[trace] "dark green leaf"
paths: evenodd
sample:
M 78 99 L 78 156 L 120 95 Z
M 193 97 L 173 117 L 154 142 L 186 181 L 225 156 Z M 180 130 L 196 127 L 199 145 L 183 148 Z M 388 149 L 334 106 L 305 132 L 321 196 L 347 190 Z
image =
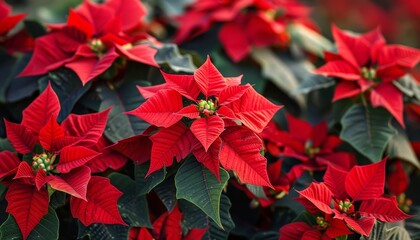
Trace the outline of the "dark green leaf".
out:
M 304 222 L 311 226 L 316 224 L 316 221 L 313 215 L 305 211 L 303 212 L 302 212 L 292 221 L 295 222 Z
M 182 225 L 189 230 L 195 228 L 205 228 L 209 227 L 209 223 L 210 223 L 208 216 L 200 209 L 197 206 L 190 202 L 182 199 L 180 199 L 179 202 L 179 207 L 183 215 Z
M 55 209 L 62 206 L 66 204 L 66 198 L 67 194 L 63 192 L 59 191 L 56 191 L 51 195 L 50 200 L 50 206 Z
M 221 51 L 213 51 L 210 55 L 213 62 L 221 73 L 226 77 L 230 77 L 237 76 L 243 74 L 242 84 L 248 83 L 252 85 L 255 90 L 259 92 L 262 92 L 266 85 L 266 81 L 262 78 L 261 74 L 261 70 L 257 66 L 243 63 L 234 63 L 230 60 L 224 55 L 219 52 Z
M 312 74 L 302 81 L 299 86 L 293 93 L 296 94 L 306 94 L 312 91 L 320 89 L 328 88 L 335 85 L 335 79 L 316 74 Z
M 169 1 L 165 0 L 145 0 L 148 2 L 154 3 L 160 7 L 167 16 L 174 16 L 181 15 L 184 11 L 186 6 L 194 1 L 192 0 L 173 0 Z
M 247 189 L 254 195 L 259 198 L 268 199 L 264 191 L 263 187 L 257 185 L 247 184 L 246 185 Z
M 125 114 L 125 112 L 132 110 L 136 108 L 145 101 L 140 95 L 136 87 L 137 85 L 141 84 L 141 81 L 128 81 L 112 90 L 108 85 L 102 84 L 98 85 L 95 90 L 102 101 L 99 110 L 104 110 L 111 106 L 113 106 L 109 116 L 106 128 L 104 132 L 105 136 L 113 142 L 124 139 L 143 132 L 149 125 L 149 124 L 139 118 Z
M 87 227 L 83 225 L 83 224 L 79 222 L 78 238 L 82 238 L 86 236 L 87 236 L 92 240 L 116 239 L 127 239 L 128 235 L 129 227 L 121 225 L 111 224 L 101 224 L 95 223 L 88 226 Z
M 44 90 L 50 81 L 52 87 L 57 95 L 60 101 L 61 109 L 57 121 L 60 122 L 66 118 L 71 112 L 73 108 L 76 103 L 89 89 L 92 83 L 90 82 L 83 86 L 78 76 L 72 71 L 68 69 L 61 68 L 40 79 L 39 82 L 40 91 Z
M 416 167 L 418 169 L 420 169 L 420 164 L 418 159 L 415 153 L 412 148 L 409 140 L 404 130 L 399 127 L 398 126 L 397 132 L 391 139 L 388 146 L 387 151 L 389 158 L 393 159 L 396 158 L 404 160 Z
M 166 175 L 166 169 L 161 169 L 151 174 L 146 178 L 145 177 L 149 168 L 150 164 L 149 162 L 139 165 L 135 165 L 135 178 L 136 184 L 137 194 L 141 195 L 148 194 L 153 188 L 159 184 L 165 179 Z
M 1 137 L 0 140 L 0 152 L 3 151 L 7 150 L 13 152 L 15 152 L 13 147 L 10 142 L 7 138 L 2 139 Z
M 297 102 L 301 106 L 305 106 L 305 99 L 303 95 L 293 95 L 292 92 L 296 90 L 299 86 L 299 81 L 292 71 L 284 61 L 275 54 L 268 48 L 256 48 L 251 52 L 251 56 L 261 65 L 262 69 L 262 75 L 266 78 L 270 80 L 280 89 L 285 93 L 289 95 L 289 97 Z M 308 69 L 301 69 L 304 71 L 308 71 Z
M 222 230 L 214 221 L 210 221 L 210 225 L 209 229 L 203 238 L 204 239 L 215 239 L 219 240 L 228 239 L 229 235 L 229 233 L 235 226 L 235 225 L 232 219 L 229 211 L 231 206 L 231 203 L 229 199 L 226 195 L 222 194 L 221 196 L 220 207 L 220 216 L 221 222 L 223 226 Z
M 352 145 L 357 151 L 367 157 L 370 161 L 377 162 L 382 159 L 382 156 L 387 145 L 390 140 L 395 133 L 395 129 L 390 125 L 391 116 L 384 108 L 373 108 L 369 106 L 366 107 L 360 104 L 358 104 L 353 106 L 346 112 L 341 121 L 342 126 L 342 130 L 340 134 L 340 138 Z
M 410 74 L 406 74 L 398 80 L 392 82 L 400 91 L 412 101 L 418 104 L 420 104 L 420 86 L 413 76 Z
M 176 193 L 175 180 L 173 176 L 167 178 L 162 182 L 156 186 L 153 190 L 154 191 L 165 206 L 167 208 L 168 212 L 171 212 L 174 208 L 177 202 Z
M 152 227 L 149 216 L 149 212 L 148 207 L 146 196 L 137 194 L 135 190 L 136 188 L 136 184 L 134 180 L 127 176 L 119 173 L 113 173 L 109 175 L 111 183 L 121 191 L 124 192 L 122 196 L 118 201 L 119 212 L 124 220 L 132 226 L 140 227 L 143 226 L 148 227 Z
M 315 31 L 308 28 L 302 24 L 296 23 L 298 24 L 289 24 L 287 29 L 291 37 L 293 42 L 298 44 L 304 49 L 318 56 L 323 57 L 325 51 L 332 51 L 334 45 L 327 39 Z
M 220 169 L 220 183 L 217 179 L 209 170 L 193 158 L 188 158 L 179 169 L 175 177 L 175 183 L 177 191 L 176 196 L 177 199 L 184 199 L 196 205 L 221 227 L 222 227 L 220 216 L 220 199 L 221 193 L 229 178 L 229 174 L 224 169 Z
M 360 240 L 375 240 L 379 239 L 384 240 L 411 240 L 411 238 L 408 232 L 403 227 L 399 226 L 391 226 L 389 225 L 391 224 L 378 221 L 376 221 L 374 226 L 369 236 L 370 237 L 362 236 L 361 236 Z
M 169 65 L 174 71 L 179 72 L 184 72 L 193 73 L 196 69 L 192 61 L 192 59 L 190 55 L 181 55 L 177 46 L 178 45 L 172 44 L 164 44 L 162 47 L 158 48 L 158 51 L 156 55 L 155 54 L 155 59 L 157 63 L 161 64 L 165 63 Z
M 26 30 L 33 38 L 37 38 L 42 36 L 46 34 L 47 32 L 46 28 L 39 22 L 38 21 L 30 20 L 24 20 L 24 23 L 23 21 Z
M 49 207 L 48 213 L 44 216 L 36 227 L 32 230 L 27 239 L 28 240 L 42 239 L 47 240 L 51 240 L 58 239 L 59 233 L 59 220 L 55 211 L 52 207 Z M 14 218 L 10 214 L 7 219 L 0 227 L 0 239 L 15 240 L 23 239 L 22 238 L 21 232 Z
M 39 77 L 24 77 L 16 78 L 17 75 L 22 71 L 29 61 L 31 57 L 31 54 L 25 54 L 20 57 L 16 58 L 12 57 L 9 55 L 3 55 L 1 52 L 0 56 L 1 60 L 0 69 L 2 76 L 0 79 L 0 102 L 16 102 L 24 98 L 32 96 L 38 89 L 37 86 L 37 81 Z
M 252 240 L 278 240 L 279 238 L 279 232 L 273 231 L 266 231 L 264 232 L 260 232 L 254 235 L 251 239 Z

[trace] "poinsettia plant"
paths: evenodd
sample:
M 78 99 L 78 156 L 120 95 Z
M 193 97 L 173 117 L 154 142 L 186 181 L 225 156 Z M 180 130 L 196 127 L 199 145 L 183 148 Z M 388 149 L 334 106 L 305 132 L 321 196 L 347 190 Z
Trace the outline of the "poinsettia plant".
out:
M 50 1 L 49 5 L 36 10 L 42 2 L 30 1 L 10 4 L 0 1 L 0 239 L 254 239 L 403 239 L 419 239 L 420 196 L 416 187 L 419 182 L 420 93 L 418 63 L 420 59 L 420 39 L 415 33 L 405 37 L 404 32 L 416 33 L 419 12 L 414 1 L 395 1 L 384 7 L 378 2 L 341 0 L 313 2 L 294 0 L 242 0 L 234 1 L 190 0 L 168 1 L 133 0 L 97 0 Z M 350 16 L 360 15 L 357 21 Z

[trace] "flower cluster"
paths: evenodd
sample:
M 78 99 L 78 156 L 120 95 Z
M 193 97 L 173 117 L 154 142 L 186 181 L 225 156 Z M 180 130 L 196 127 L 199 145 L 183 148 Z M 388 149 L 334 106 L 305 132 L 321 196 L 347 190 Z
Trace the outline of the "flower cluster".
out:
M 157 133 L 153 134 L 150 138 L 153 142 L 151 150 L 151 164 L 148 174 L 167 166 L 171 166 L 174 156 L 179 161 L 191 153 L 219 179 L 219 162 L 226 170 L 234 170 L 242 182 L 268 186 L 271 186 L 266 171 L 266 160 L 260 153 L 263 147 L 262 140 L 255 134 L 262 131 L 274 114 L 280 107 L 273 104 L 260 95 L 249 85 L 240 85 L 241 77 L 224 78 L 208 57 L 206 61 L 193 75 L 175 75 L 162 72 L 166 83 L 157 86 L 145 87 L 139 87 L 140 92 L 147 100 L 143 105 L 128 113 L 143 119 L 156 126 L 161 127 Z M 182 102 L 188 102 L 185 107 Z M 186 118 L 186 122 L 180 120 Z
M 91 173 L 103 170 L 103 165 L 112 165 L 118 162 L 117 167 L 124 165 L 126 160 L 122 156 L 102 155 L 104 148 L 102 136 L 110 109 L 97 113 L 82 115 L 71 115 L 60 124 L 57 123 L 56 119 L 60 111 L 60 104 L 57 96 L 49 84 L 45 91 L 23 111 L 23 121 L 19 124 L 5 121 L 8 138 L 16 151 L 24 156 L 20 159 L 15 153 L 8 151 L 0 152 L 1 163 L 0 174 L 3 183 L 9 186 L 6 196 L 8 204 L 6 211 L 14 217 L 21 230 L 23 238 L 27 237 L 33 229 L 47 213 L 51 194 L 57 191 L 69 194 L 72 215 L 86 225 L 96 222 L 111 224 L 125 224 L 118 212 L 116 202 L 122 193 L 110 184 L 109 179 L 91 175 Z M 103 162 L 98 166 L 94 166 L 97 161 Z
M 275 45 L 284 46 L 288 44 L 290 38 L 287 29 L 287 24 L 291 22 L 301 22 L 311 25 L 311 21 L 307 17 L 310 9 L 298 2 L 293 0 L 277 0 L 275 1 L 263 0 L 254 1 L 250 0 L 230 0 L 221 2 L 215 1 L 200 0 L 192 4 L 187 12 L 182 16 L 178 18 L 180 27 L 174 39 L 175 43 L 180 43 L 204 33 L 213 25 L 217 23 L 223 23 L 219 33 L 219 38 L 226 52 L 232 60 L 237 62 L 246 57 L 253 47 L 262 47 Z

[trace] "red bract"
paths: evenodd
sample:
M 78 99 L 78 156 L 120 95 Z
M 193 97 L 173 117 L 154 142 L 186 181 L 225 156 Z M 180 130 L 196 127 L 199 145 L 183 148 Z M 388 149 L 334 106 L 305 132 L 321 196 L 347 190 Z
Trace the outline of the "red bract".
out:
M 273 104 L 260 95 L 249 85 L 239 86 L 241 77 L 229 78 L 223 77 L 209 59 L 192 75 L 175 75 L 163 73 L 166 83 L 158 86 L 146 87 L 139 87 L 140 93 L 148 100 L 139 107 L 128 113 L 145 120 L 151 124 L 161 127 L 159 131 L 150 137 L 152 144 L 149 174 L 163 167 L 172 165 L 174 156 L 179 161 L 191 153 L 219 178 L 219 161 L 226 169 L 236 171 L 240 179 L 245 182 L 270 186 L 266 172 L 266 159 L 259 154 L 263 146 L 260 139 L 255 133 L 260 133 L 277 110 L 282 107 Z M 185 117 L 191 124 L 187 125 L 180 120 Z M 183 106 L 183 100 L 189 102 L 187 106 Z
M 0 4 L 0 37 L 2 38 L 24 18 L 26 14 L 24 14 L 10 15 L 12 10 L 10 6 L 3 1 L 1 1 Z
M 311 214 L 323 214 L 328 224 L 321 230 L 326 230 L 326 234 L 332 238 L 342 235 L 349 234 L 346 232 L 340 232 L 329 230 L 332 225 L 332 221 L 328 222 L 328 219 L 343 221 L 351 230 L 363 235 L 369 236 L 373 226 L 375 219 L 386 222 L 393 222 L 402 220 L 411 217 L 399 209 L 395 198 L 389 198 L 382 196 L 384 192 L 385 174 L 385 169 L 386 159 L 380 162 L 364 166 L 355 166 L 349 172 L 330 166 L 329 166 L 325 174 L 323 183 L 312 183 L 306 190 L 298 191 L 301 195 L 298 199 Z M 331 209 L 331 201 L 335 207 Z
M 75 10 L 70 10 L 68 21 L 65 25 L 53 27 L 53 31 L 46 35 L 36 39 L 34 55 L 29 63 L 19 76 L 39 75 L 58 68 L 64 66 L 73 70 L 80 78 L 83 84 L 85 84 L 102 73 L 109 68 L 118 57 L 124 58 L 154 66 L 158 66 L 154 59 L 154 56 L 157 50 L 150 47 L 147 34 L 131 34 L 130 31 L 139 24 L 141 19 L 147 13 L 140 1 L 133 0 L 127 1 L 109 0 L 99 5 L 86 0 Z M 125 14 L 120 14 L 122 10 Z
M 284 45 L 288 43 L 289 37 L 286 27 L 290 21 L 298 21 L 302 18 L 306 18 L 310 10 L 294 0 L 279 0 L 275 1 L 259 0 L 258 1 L 246 0 L 235 1 L 229 0 L 222 3 L 205 0 L 201 0 L 191 5 L 190 9 L 182 16 L 178 18 L 179 22 L 180 28 L 175 37 L 175 42 L 180 43 L 197 36 L 205 32 L 215 23 L 220 22 L 224 23 L 221 28 L 219 34 L 219 38 L 228 55 L 235 61 L 240 61 L 250 52 L 252 47 L 261 47 L 275 45 Z
M 49 198 L 47 192 L 47 185 L 54 190 L 65 192 L 71 195 L 71 207 L 73 216 L 78 217 L 85 225 L 95 222 L 121 224 L 125 224 L 119 215 L 116 203 L 121 194 L 116 188 L 111 185 L 107 179 L 100 177 L 91 177 L 91 168 L 85 166 L 89 161 L 93 161 L 100 156 L 105 163 L 113 161 L 93 149 L 102 150 L 100 140 L 105 127 L 109 110 L 97 113 L 84 115 L 71 115 L 60 124 L 56 121 L 60 108 L 59 99 L 49 84 L 47 89 L 23 111 L 23 119 L 21 124 L 12 123 L 5 120 L 7 136 L 17 152 L 25 155 L 32 160 L 29 164 L 27 161 L 20 161 L 15 154 L 6 151 L 0 153 L 4 167 L 1 168 L 0 176 L 9 187 L 6 197 L 8 204 L 7 210 L 15 219 L 21 230 L 23 236 L 25 239 L 48 211 Z M 93 169 L 98 170 L 96 166 L 92 165 Z
M 403 94 L 394 86 L 392 82 L 403 76 L 407 70 L 412 68 L 417 64 L 420 59 L 420 51 L 415 49 L 399 45 L 386 45 L 383 37 L 378 29 L 373 31 L 359 36 L 355 36 L 345 32 L 333 26 L 333 35 L 338 49 L 338 53 L 325 53 L 326 64 L 315 71 L 328 76 L 337 77 L 339 80 L 336 87 L 333 101 L 345 98 L 355 97 L 362 94 L 370 99 L 370 104 L 374 107 L 383 107 L 389 111 L 397 120 L 400 124 L 404 126 L 403 115 Z
M 134 228 L 130 229 L 129 236 L 129 240 L 143 240 L 164 239 L 179 240 L 183 239 L 185 240 L 202 239 L 207 230 L 206 228 L 200 229 L 198 228 L 190 229 L 184 237 L 181 224 L 183 218 L 183 214 L 180 211 L 177 204 L 174 209 L 170 213 L 166 212 L 154 221 L 153 226 L 153 230 L 149 230 L 143 227 L 141 228 Z

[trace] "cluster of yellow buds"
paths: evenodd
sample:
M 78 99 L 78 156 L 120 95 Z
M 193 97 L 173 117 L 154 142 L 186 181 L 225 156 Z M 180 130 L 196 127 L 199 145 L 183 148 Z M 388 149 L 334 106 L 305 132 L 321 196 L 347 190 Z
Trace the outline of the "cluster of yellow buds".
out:
M 321 149 L 318 147 L 313 147 L 313 144 L 311 140 L 308 140 L 305 144 L 305 154 L 311 158 L 312 158 L 317 154 L 319 153 Z
M 56 158 L 56 155 L 54 154 L 51 155 L 44 152 L 45 153 L 37 154 L 33 157 L 32 167 L 33 167 L 35 171 L 42 170 L 46 172 L 52 171 L 54 168 L 52 164 L 53 164 Z
M 316 217 L 316 222 L 320 229 L 320 230 L 324 230 L 324 229 L 328 228 L 329 224 L 323 217 L 319 216 Z
M 209 99 L 211 100 L 201 100 L 198 104 L 198 109 L 202 114 L 206 116 L 210 116 L 214 114 L 216 110 L 215 104 L 214 104 L 213 100 Z
M 89 42 L 89 44 L 90 48 L 96 53 L 104 53 L 106 51 L 106 47 L 103 42 L 99 39 L 95 39 L 97 38 L 93 39 Z
M 354 207 L 352 203 L 351 203 L 349 199 L 347 199 L 344 201 L 340 200 L 338 204 L 338 206 L 341 212 L 347 213 L 351 213 L 354 212 Z
M 366 67 L 362 67 L 360 71 L 361 76 L 365 79 L 367 80 L 374 81 L 375 81 L 377 76 L 377 72 L 375 68 L 369 67 L 371 68 Z

